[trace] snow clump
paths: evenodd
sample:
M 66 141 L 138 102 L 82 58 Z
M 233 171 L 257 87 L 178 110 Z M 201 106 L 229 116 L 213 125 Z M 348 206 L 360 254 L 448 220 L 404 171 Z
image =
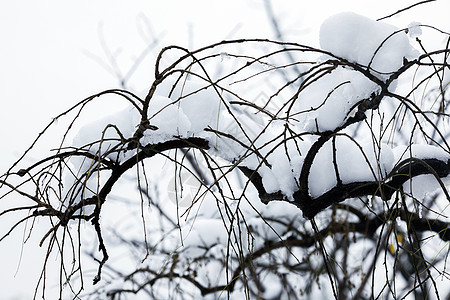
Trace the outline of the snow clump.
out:
M 320 44 L 323 49 L 333 54 L 364 66 L 370 66 L 374 74 L 381 79 L 387 78 L 389 74 L 396 71 L 402 66 L 404 58 L 412 60 L 418 57 L 418 51 L 412 47 L 406 33 L 392 25 L 383 22 L 375 21 L 363 16 L 350 12 L 346 12 L 332 16 L 323 23 L 320 30 Z M 419 33 L 415 30 L 418 24 L 414 24 L 411 28 L 415 34 Z

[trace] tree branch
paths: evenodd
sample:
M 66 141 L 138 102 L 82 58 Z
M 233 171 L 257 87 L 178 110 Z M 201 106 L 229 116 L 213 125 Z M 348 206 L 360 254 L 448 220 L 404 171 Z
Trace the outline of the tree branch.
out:
M 395 192 L 401 189 L 403 184 L 412 178 L 420 175 L 429 174 L 434 175 L 437 179 L 445 177 L 450 174 L 450 160 L 446 162 L 436 159 L 423 159 L 423 160 L 411 158 L 399 163 L 400 167 L 394 169 L 388 177 L 392 179 L 385 182 L 372 181 L 374 182 L 356 182 L 344 184 L 340 186 L 336 186 L 320 196 L 315 198 L 309 196 L 305 198 L 300 190 L 294 193 L 295 204 L 301 209 L 305 217 L 311 219 L 321 211 L 332 205 L 343 201 L 350 198 L 356 198 L 364 196 L 379 196 L 386 200 L 390 199 Z

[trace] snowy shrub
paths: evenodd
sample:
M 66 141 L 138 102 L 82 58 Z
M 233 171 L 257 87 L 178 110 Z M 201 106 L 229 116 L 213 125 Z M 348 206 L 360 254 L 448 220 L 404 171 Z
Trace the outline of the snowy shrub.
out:
M 448 294 L 446 263 L 449 239 L 447 178 L 450 172 L 450 155 L 448 117 L 449 48 L 427 49 L 418 37 L 423 29 L 439 32 L 448 43 L 450 34 L 412 22 L 408 28 L 399 28 L 352 13 L 343 13 L 326 19 L 320 30 L 320 49 L 292 42 L 254 39 L 224 41 L 192 51 L 175 46 L 163 48 L 156 61 L 155 79 L 144 98 L 126 90 L 107 90 L 83 100 L 55 118 L 69 120 L 61 140 L 48 156 L 29 165 L 31 148 L 0 179 L 4 199 L 12 193 L 32 203 L 12 207 L 0 215 L 28 213 L 10 228 L 28 221 L 49 220 L 48 231 L 42 239 L 49 251 L 37 290 L 45 294 L 45 274 L 55 251 L 59 256 L 60 290 L 76 298 L 117 298 L 124 296 L 158 299 L 245 299 L 301 299 L 304 295 L 353 299 L 442 297 Z M 94 102 L 109 96 L 118 97 L 128 104 L 124 110 L 89 124 L 78 124 L 78 117 Z M 91 278 L 101 288 L 92 291 L 83 281 Z M 93 258 L 94 265 L 80 263 L 85 254 Z

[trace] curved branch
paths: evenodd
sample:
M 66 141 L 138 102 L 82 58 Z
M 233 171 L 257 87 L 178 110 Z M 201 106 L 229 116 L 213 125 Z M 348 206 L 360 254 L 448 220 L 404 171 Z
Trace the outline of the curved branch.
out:
M 388 177 L 392 179 L 385 182 L 371 181 L 355 182 L 344 184 L 340 186 L 336 186 L 320 196 L 315 198 L 310 197 L 304 198 L 301 190 L 294 193 L 295 204 L 301 209 L 305 217 L 311 219 L 321 211 L 332 205 L 343 201 L 350 198 L 355 198 L 365 196 L 379 196 L 386 200 L 390 199 L 395 192 L 401 189 L 402 185 L 409 180 L 414 177 L 427 174 L 434 175 L 437 179 L 445 177 L 450 174 L 450 160 L 446 162 L 436 159 L 419 159 L 411 158 L 402 162 L 399 167 L 395 168 Z
M 107 196 L 111 191 L 115 184 L 124 173 L 143 160 L 154 156 L 159 153 L 173 149 L 184 148 L 194 148 L 207 150 L 209 147 L 209 143 L 205 139 L 192 137 L 191 138 L 171 140 L 161 143 L 148 145 L 138 149 L 138 153 L 133 156 L 121 164 L 114 167 L 110 176 L 100 190 L 99 193 L 72 206 L 68 216 L 66 215 L 67 220 L 72 218 L 72 214 L 84 206 L 93 205 L 101 206 L 105 201 Z
M 104 158 L 86 151 L 87 152 L 81 152 L 81 150 L 75 150 L 71 151 L 58 153 L 54 155 L 49 156 L 37 162 L 25 169 L 20 169 L 17 173 L 20 177 L 24 176 L 34 168 L 44 163 L 55 159 L 59 159 L 60 160 L 68 157 L 75 156 L 82 156 L 90 159 L 94 161 L 100 161 L 106 165 L 108 167 L 112 168 L 114 163 Z

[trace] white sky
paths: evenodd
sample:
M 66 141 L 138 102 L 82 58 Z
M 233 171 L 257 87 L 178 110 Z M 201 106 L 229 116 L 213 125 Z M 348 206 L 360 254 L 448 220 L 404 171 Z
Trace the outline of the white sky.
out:
M 151 80 L 152 73 L 145 71 L 151 69 L 158 51 L 161 47 L 172 44 L 193 48 L 229 38 L 273 38 L 274 34 L 267 17 L 262 0 L 235 0 L 223 1 L 201 0 L 183 1 L 179 0 L 153 1 L 82 0 L 76 1 L 48 0 L 0 1 L 0 99 L 2 106 L 0 110 L 0 135 L 3 140 L 2 149 L 3 158 L 0 163 L 1 174 L 53 116 L 85 97 L 108 88 L 120 87 L 114 75 L 104 69 L 93 57 L 107 61 L 100 37 L 116 55 L 124 73 L 153 37 L 162 37 L 159 46 L 153 50 L 131 81 L 136 90 L 144 92 Z M 377 19 L 419 1 L 353 0 L 330 1 L 322 0 L 272 0 L 272 5 L 288 40 L 317 45 L 317 34 L 320 24 L 326 17 L 341 11 L 352 11 Z M 2 285 L 1 300 L 10 295 L 25 293 L 20 286 L 25 283 L 29 292 L 37 277 L 42 263 L 33 262 L 34 240 L 27 244 L 21 266 L 15 280 L 13 276 L 18 264 L 22 234 L 18 232 L 0 244 L 0 281 Z M 417 21 L 450 31 L 450 23 L 448 16 L 450 0 L 438 0 L 437 2 L 420 6 L 386 21 L 403 28 L 413 21 Z

